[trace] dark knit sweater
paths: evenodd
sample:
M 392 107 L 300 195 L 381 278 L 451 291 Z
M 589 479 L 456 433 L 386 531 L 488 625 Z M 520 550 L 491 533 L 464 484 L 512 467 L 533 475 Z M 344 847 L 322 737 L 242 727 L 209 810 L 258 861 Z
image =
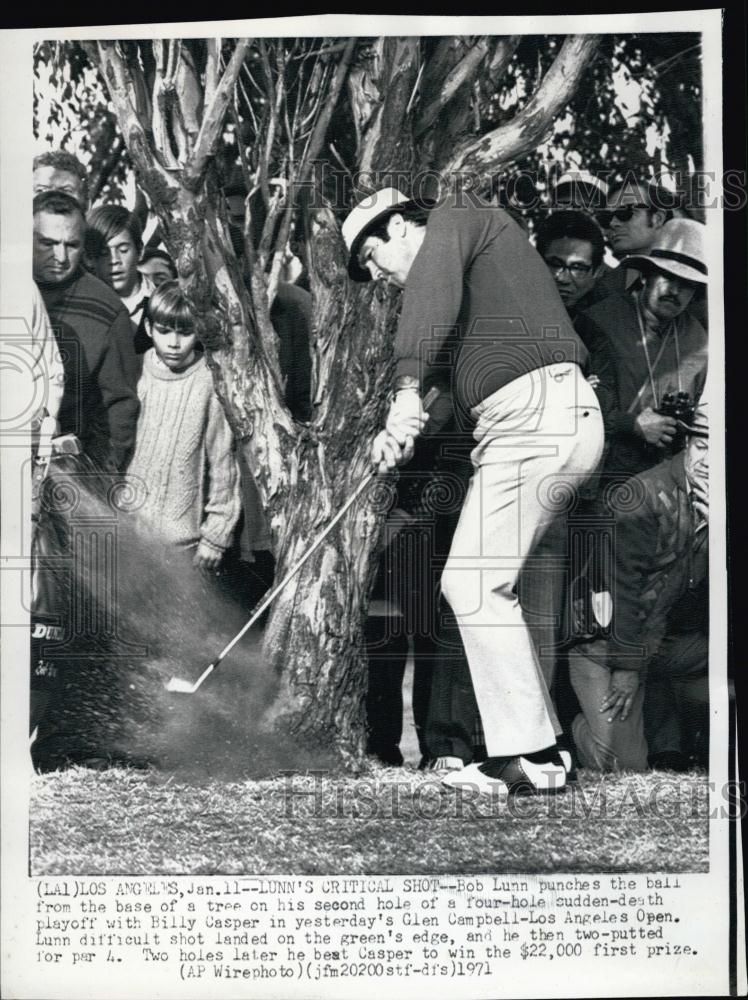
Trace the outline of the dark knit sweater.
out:
M 74 433 L 79 437 L 86 453 L 101 467 L 115 467 L 120 470 L 125 467 L 134 444 L 139 406 L 136 391 L 138 364 L 133 347 L 132 325 L 126 309 L 114 291 L 96 277 L 80 269 L 67 281 L 56 285 L 38 284 L 63 357 L 66 384 L 59 415 L 60 433 Z
M 423 380 L 434 352 L 454 333 L 460 345 L 453 388 L 458 406 L 468 410 L 521 375 L 556 362 L 586 363 L 587 351 L 572 325 L 546 264 L 528 241 L 525 233 L 504 210 L 489 206 L 468 194 L 451 197 L 430 213 L 423 242 L 409 271 L 395 345 L 396 374 L 415 376 Z

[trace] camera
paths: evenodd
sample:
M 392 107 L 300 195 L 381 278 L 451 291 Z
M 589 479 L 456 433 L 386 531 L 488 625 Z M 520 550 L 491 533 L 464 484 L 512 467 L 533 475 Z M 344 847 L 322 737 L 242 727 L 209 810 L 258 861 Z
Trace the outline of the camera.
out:
M 669 416 L 690 426 L 693 423 L 695 411 L 695 405 L 689 393 L 684 391 L 680 391 L 676 393 L 669 392 L 664 394 L 660 402 L 660 406 L 657 410 L 658 414 Z
M 693 423 L 695 412 L 695 405 L 689 393 L 684 391 L 680 391 L 676 393 L 670 392 L 663 394 L 659 407 L 656 412 L 665 416 L 669 416 L 678 421 L 689 426 Z M 678 452 L 683 448 L 686 442 L 686 435 L 680 426 L 676 433 L 671 446 L 673 452 Z

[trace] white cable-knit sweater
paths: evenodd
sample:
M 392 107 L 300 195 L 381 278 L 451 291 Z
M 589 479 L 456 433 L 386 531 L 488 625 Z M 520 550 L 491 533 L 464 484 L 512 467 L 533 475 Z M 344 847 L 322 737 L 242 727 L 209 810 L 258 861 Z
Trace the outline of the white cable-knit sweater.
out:
M 164 542 L 184 547 L 203 541 L 221 550 L 228 548 L 240 512 L 241 502 L 238 471 L 231 432 L 214 389 L 211 375 L 203 356 L 182 372 L 172 372 L 158 360 L 151 348 L 144 356 L 143 370 L 138 386 L 140 408 L 134 453 L 128 469 L 128 478 L 142 496 L 139 513 Z

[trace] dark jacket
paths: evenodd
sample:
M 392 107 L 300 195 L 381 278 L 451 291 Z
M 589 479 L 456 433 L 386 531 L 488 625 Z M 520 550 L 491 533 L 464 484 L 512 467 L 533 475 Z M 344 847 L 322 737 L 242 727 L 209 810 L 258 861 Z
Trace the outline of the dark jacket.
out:
M 584 371 L 587 376 L 596 375 L 600 381 L 595 391 L 598 397 L 607 435 L 610 429 L 608 425 L 610 414 L 618 410 L 618 399 L 616 365 L 615 356 L 609 341 L 596 324 L 588 319 L 583 313 L 573 313 L 573 320 L 575 329 L 587 349 L 589 356 Z
M 611 668 L 642 670 L 657 650 L 667 630 L 670 613 L 682 600 L 703 587 L 708 575 L 708 528 L 705 524 L 696 531 L 697 522 L 684 469 L 684 451 L 673 458 L 634 477 L 625 484 L 612 504 L 615 516 L 613 595 L 613 639 L 593 644 Z
M 637 279 L 637 273 L 619 265 L 614 268 L 604 263 L 604 269 L 588 296 L 585 307 L 589 308 L 614 294 L 618 295 L 626 293 L 629 283 Z
M 134 444 L 139 406 L 136 390 L 139 367 L 133 346 L 132 323 L 123 302 L 110 287 L 92 275 L 81 269 L 64 283 L 53 285 L 38 284 L 63 357 L 66 384 L 59 416 L 60 433 L 75 433 L 80 439 L 85 452 L 102 468 L 114 466 L 120 471 L 125 468 Z
M 608 411 L 605 419 L 609 448 L 605 461 L 605 474 L 619 479 L 634 475 L 661 462 L 669 455 L 661 449 L 648 445 L 634 430 L 636 416 L 649 406 L 657 408 L 650 385 L 645 353 L 642 347 L 635 294 L 628 293 L 624 295 L 613 295 L 581 314 L 589 335 L 595 330 L 606 338 L 612 350 L 616 374 L 616 405 Z M 678 332 L 678 351 L 672 333 L 668 338 L 659 361 L 654 370 L 654 380 L 659 402 L 666 392 L 677 392 L 681 388 L 698 402 L 703 390 L 707 369 L 707 335 L 700 323 L 687 310 L 676 320 Z M 653 343 L 650 347 L 650 359 L 654 367 L 659 345 Z M 678 352 L 680 357 L 680 370 L 677 362 Z

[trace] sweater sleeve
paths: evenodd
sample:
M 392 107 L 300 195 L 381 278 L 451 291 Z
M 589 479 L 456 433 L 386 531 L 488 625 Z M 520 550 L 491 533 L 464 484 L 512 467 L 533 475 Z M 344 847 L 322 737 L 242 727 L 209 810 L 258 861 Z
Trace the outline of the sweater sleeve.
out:
M 233 530 L 239 518 L 241 507 L 241 496 L 239 470 L 234 451 L 233 436 L 217 396 L 212 392 L 209 403 L 208 420 L 205 438 L 205 446 L 208 474 L 208 490 L 203 519 L 200 530 L 201 540 L 218 549 L 225 550 L 230 546 Z
M 124 306 L 117 314 L 110 328 L 107 343 L 99 370 L 98 381 L 103 403 L 107 413 L 110 445 L 114 461 L 118 469 L 123 470 L 126 466 L 134 446 L 139 406 L 136 389 L 139 363 L 134 351 L 132 325 Z
M 396 337 L 394 351 L 396 376 L 408 376 L 423 377 L 421 358 L 422 345 L 429 344 L 429 354 L 438 349 L 447 338 L 458 318 L 463 300 L 465 272 L 473 258 L 480 239 L 483 223 L 479 212 L 459 209 L 448 204 L 432 211 L 427 224 L 423 242 L 411 267 L 403 297 L 402 310 Z

